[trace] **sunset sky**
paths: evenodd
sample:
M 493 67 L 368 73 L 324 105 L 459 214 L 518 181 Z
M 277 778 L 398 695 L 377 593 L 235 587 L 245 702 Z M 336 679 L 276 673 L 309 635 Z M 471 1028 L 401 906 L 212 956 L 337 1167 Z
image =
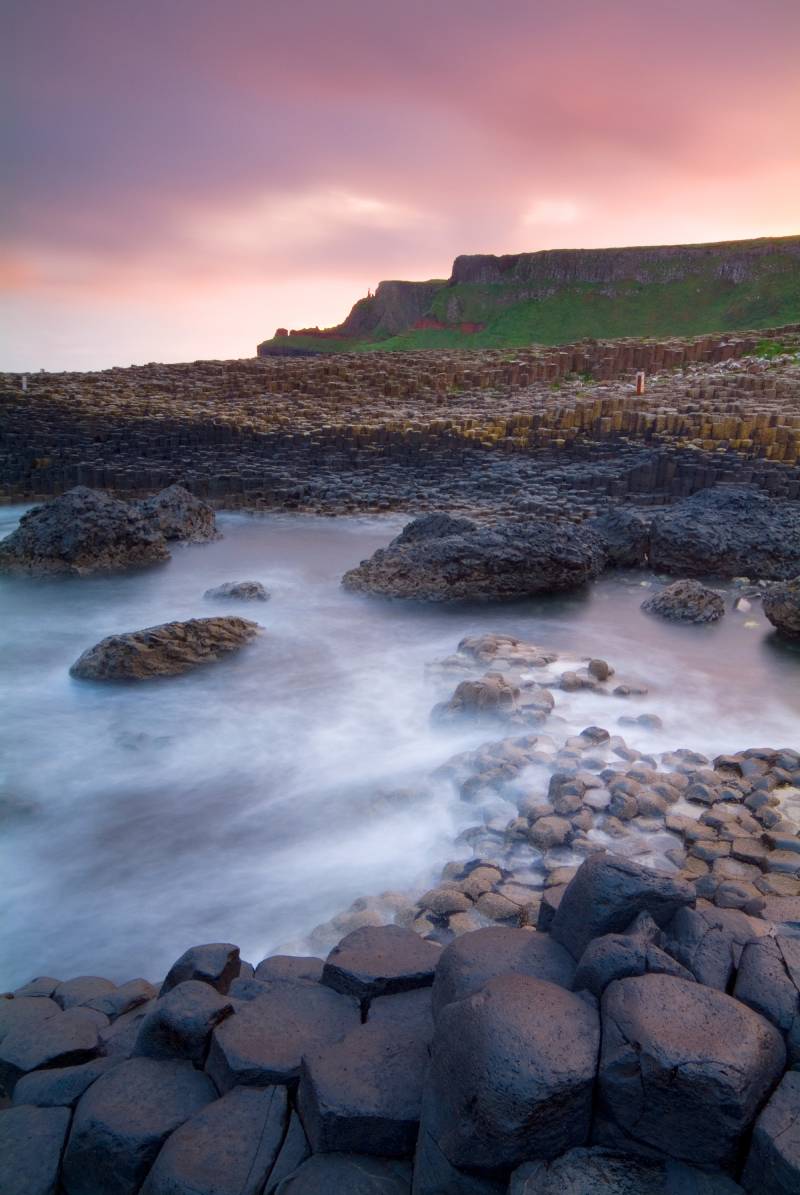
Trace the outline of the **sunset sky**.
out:
M 84 369 L 151 361 L 250 356 L 275 327 L 334 324 L 379 279 L 447 277 L 455 254 L 714 240 L 800 232 L 800 0 L 422 0 L 6 0 L 2 5 L 2 222 L 0 242 L 0 369 Z

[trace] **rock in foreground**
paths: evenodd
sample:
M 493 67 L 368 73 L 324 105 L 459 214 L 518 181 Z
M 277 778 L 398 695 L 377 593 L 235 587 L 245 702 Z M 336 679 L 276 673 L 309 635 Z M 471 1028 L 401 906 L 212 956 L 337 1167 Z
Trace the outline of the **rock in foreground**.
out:
M 775 585 L 765 592 L 762 603 L 765 615 L 774 626 L 784 635 L 790 638 L 800 638 L 800 575 L 793 580 Z
M 679 580 L 644 601 L 640 607 L 644 612 L 660 616 L 668 620 L 700 624 L 718 621 L 724 614 L 724 601 L 719 593 L 693 580 Z
M 464 599 L 487 600 L 517 599 L 537 594 L 570 590 L 598 577 L 604 567 L 605 557 L 599 538 L 588 530 L 569 523 L 538 522 L 504 523 L 480 527 L 467 520 L 432 514 L 413 521 L 387 548 L 376 551 L 373 556 L 345 574 L 342 582 L 346 589 L 389 597 L 434 601 Z
M 257 623 L 237 617 L 230 616 L 171 622 L 129 633 L 109 636 L 82 654 L 69 671 L 73 677 L 92 680 L 141 680 L 182 674 L 199 665 L 214 662 L 228 652 L 236 650 L 252 640 L 260 630 Z

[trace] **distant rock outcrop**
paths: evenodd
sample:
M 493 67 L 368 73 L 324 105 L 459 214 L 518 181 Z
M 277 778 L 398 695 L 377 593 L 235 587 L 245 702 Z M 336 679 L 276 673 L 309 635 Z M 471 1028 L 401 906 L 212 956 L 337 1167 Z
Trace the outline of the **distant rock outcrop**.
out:
M 224 654 L 242 647 L 257 635 L 260 629 L 258 623 L 232 616 L 189 620 L 185 622 L 172 622 L 129 633 L 109 636 L 82 654 L 69 671 L 76 678 L 94 680 L 140 680 L 179 675 L 199 665 L 214 662 Z

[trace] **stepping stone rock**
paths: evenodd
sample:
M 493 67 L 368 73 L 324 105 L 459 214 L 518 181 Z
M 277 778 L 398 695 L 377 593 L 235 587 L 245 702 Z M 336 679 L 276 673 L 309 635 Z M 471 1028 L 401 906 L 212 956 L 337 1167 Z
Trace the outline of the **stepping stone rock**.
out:
M 261 629 L 257 623 L 234 616 L 227 616 L 166 623 L 132 632 L 109 636 L 84 652 L 70 669 L 70 675 L 77 678 L 97 681 L 140 680 L 179 675 L 199 666 L 215 662 L 225 654 L 239 649 L 256 637 Z
M 53 992 L 53 1000 L 64 1010 L 88 1003 L 97 997 L 105 996 L 114 991 L 116 985 L 104 978 L 92 976 L 81 976 L 60 983 Z
M 752 1136 L 752 1143 L 742 1179 L 745 1189 L 753 1195 L 796 1195 L 800 1188 L 800 1072 L 791 1071 L 786 1074 L 757 1119 Z
M 552 1157 L 587 1141 L 591 1120 L 592 1098 L 600 1035 L 599 1018 L 593 1002 L 551 983 L 525 975 L 504 974 L 489 981 L 479 993 L 441 1008 L 437 1021 L 423 1109 L 423 1129 L 431 1135 L 451 1165 L 489 1177 L 514 1168 L 532 1156 Z
M 377 996 L 395 993 L 432 985 L 435 969 L 441 954 L 441 947 L 424 940 L 411 930 L 392 925 L 378 927 L 368 926 L 356 930 L 346 936 L 329 954 L 323 970 L 322 983 L 339 992 L 352 996 L 361 1001 Z
M 600 1147 L 574 1149 L 553 1161 L 536 1161 L 523 1164 L 511 1177 L 508 1195 L 623 1195 L 741 1195 L 743 1189 L 732 1178 L 719 1172 L 702 1171 L 673 1159 L 662 1161 L 642 1159 Z
M 239 1084 L 253 1087 L 293 1083 L 299 1076 L 302 1056 L 339 1040 L 360 1023 L 360 1009 L 354 1000 L 320 985 L 275 983 L 261 996 L 244 1005 L 214 1030 L 205 1068 L 222 1093 Z
M 618 1130 L 619 1143 L 658 1154 L 665 1153 L 692 1164 L 729 1168 L 735 1161 L 741 1135 L 749 1128 L 761 1103 L 784 1069 L 785 1052 L 781 1036 L 769 1022 L 724 993 L 666 975 L 649 975 L 612 982 L 602 1000 L 603 1038 L 599 1077 L 601 1115 Z
M 205 599 L 226 599 L 267 601 L 271 595 L 260 582 L 252 581 L 244 581 L 242 582 L 227 582 L 205 591 L 204 595 Z
M 70 1111 L 66 1108 L 42 1108 L 30 1106 L 20 1106 L 0 1112 L 0 1190 L 5 1195 L 56 1195 L 62 1150 L 70 1122 Z
M 694 981 L 693 975 L 656 945 L 639 937 L 615 934 L 611 934 L 592 940 L 578 962 L 572 986 L 575 991 L 586 990 L 599 998 L 610 983 L 618 979 L 652 973 L 670 974 L 689 981 Z
M 581 866 L 564 893 L 552 923 L 551 932 L 554 939 L 564 945 L 576 959 L 580 958 L 591 939 L 609 933 L 622 933 L 639 912 L 648 912 L 660 927 L 666 925 L 680 907 L 695 905 L 695 891 L 691 884 L 643 867 L 627 859 L 601 852 L 590 856 Z
M 288 1101 L 285 1087 L 259 1088 L 236 1087 L 220 1099 L 206 1105 L 175 1130 L 161 1150 L 141 1190 L 141 1195 L 260 1195 L 279 1154 L 288 1122 Z
M 97 1027 L 81 1015 L 79 1010 L 72 1010 L 11 1031 L 5 1037 L 0 1045 L 0 1084 L 11 1094 L 17 1081 L 28 1072 L 44 1068 L 75 1065 L 88 1061 L 99 1052 L 100 1044 Z
M 437 965 L 432 995 L 434 1016 L 438 1017 L 441 1011 L 447 1004 L 475 994 L 496 976 L 507 973 L 522 974 L 549 981 L 567 989 L 571 988 L 576 966 L 568 952 L 547 934 L 529 930 L 491 926 L 462 936 L 443 950 Z
M 800 1060 L 800 939 L 779 936 L 775 938 L 765 937 L 746 945 L 742 954 L 733 995 L 775 1025 L 785 1037 L 789 1065 L 796 1065 Z
M 206 1057 L 210 1035 L 216 1026 L 233 1013 L 233 1004 L 207 983 L 196 980 L 189 980 L 178 985 L 157 1000 L 140 1025 L 133 1054 L 159 1059 L 186 1059 L 202 1067 Z
M 231 943 L 215 943 L 191 947 L 173 964 L 163 983 L 159 994 L 162 996 L 179 984 L 189 980 L 198 980 L 208 984 L 223 994 L 227 994 L 231 983 L 239 974 L 240 963 L 239 948 Z
M 348 1154 L 314 1154 L 275 1188 L 275 1195 L 365 1195 L 411 1195 L 411 1167 L 408 1162 Z
M 193 1115 L 217 1097 L 210 1079 L 186 1062 L 161 1062 L 146 1058 L 135 1058 L 121 1063 L 97 1080 L 84 1094 L 78 1104 L 64 1158 L 62 1182 L 67 1195 L 136 1195 L 167 1137 Z
M 112 1057 L 99 1057 L 79 1065 L 33 1071 L 19 1079 L 14 1089 L 13 1105 L 27 1104 L 42 1107 L 73 1107 L 88 1087 L 110 1068 L 119 1063 L 120 1059 Z

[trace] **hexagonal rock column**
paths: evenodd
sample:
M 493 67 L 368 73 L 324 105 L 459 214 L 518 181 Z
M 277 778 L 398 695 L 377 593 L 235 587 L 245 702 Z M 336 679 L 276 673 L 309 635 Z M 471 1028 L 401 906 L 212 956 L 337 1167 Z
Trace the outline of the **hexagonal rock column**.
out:
M 784 1077 L 756 1121 L 749 1155 L 742 1178 L 745 1189 L 755 1195 L 768 1192 L 772 1195 L 795 1195 L 800 1189 L 800 1072 L 790 1070 Z
M 191 1061 L 201 1067 L 206 1057 L 210 1035 L 216 1026 L 233 1013 L 233 1004 L 207 983 L 196 980 L 189 980 L 179 984 L 157 1000 L 141 1022 L 134 1047 L 134 1054 L 159 1059 L 179 1058 Z
M 16 1083 L 24 1074 L 43 1068 L 74 1065 L 85 1062 L 99 1053 L 100 1043 L 97 1026 L 85 1017 L 84 1010 L 74 1009 L 19 1027 L 7 1033 L 0 1045 L 0 1084 L 10 1096 Z
M 313 1155 L 277 1187 L 275 1195 L 411 1195 L 411 1165 L 407 1162 L 396 1160 L 386 1160 L 368 1156 L 334 1153 Z
M 210 943 L 191 947 L 181 955 L 171 967 L 160 989 L 161 996 L 179 984 L 188 980 L 198 980 L 209 984 L 222 994 L 227 994 L 231 982 L 239 975 L 240 957 L 238 946 L 228 943 Z
M 552 1162 L 527 1162 L 512 1175 L 507 1195 L 625 1195 L 741 1195 L 743 1189 L 728 1176 L 718 1172 L 702 1171 L 686 1164 L 670 1159 L 664 1161 L 637 1158 L 599 1147 L 574 1149 Z
M 461 936 L 443 950 L 437 966 L 432 995 L 434 1016 L 438 1016 L 443 1006 L 479 992 L 489 980 L 501 974 L 514 972 L 549 981 L 567 989 L 571 989 L 575 968 L 574 961 L 568 952 L 547 934 L 521 929 L 502 927 L 488 927 Z
M 479 993 L 443 1007 L 438 1015 L 424 1100 L 422 1130 L 431 1137 L 451 1165 L 495 1178 L 498 1171 L 509 1171 L 531 1157 L 556 1157 L 570 1147 L 586 1143 L 590 1127 L 593 1089 L 600 1038 L 599 1018 L 593 1002 L 551 983 L 525 975 L 504 974 L 489 981 Z
M 191 1116 L 216 1098 L 217 1093 L 208 1077 L 194 1069 L 190 1063 L 174 1061 L 160 1062 L 144 1057 L 121 1062 L 95 1082 L 82 1097 L 77 1107 L 64 1159 L 62 1180 L 66 1195 L 96 1195 L 100 1189 L 106 1195 L 135 1195 L 168 1136 Z
M 70 1111 L 66 1108 L 41 1108 L 30 1106 L 21 1106 L 0 1112 L 0 1190 L 8 1195 L 53 1195 L 57 1187 L 61 1155 L 70 1120 Z
M 742 954 L 733 995 L 738 999 L 771 1021 L 784 1035 L 789 1065 L 796 1065 L 800 1060 L 800 939 L 782 936 L 766 937 L 746 944 Z
M 599 1143 L 675 1157 L 697 1165 L 729 1167 L 735 1162 L 740 1138 L 752 1122 L 762 1101 L 783 1070 L 786 1055 L 780 1034 L 769 1022 L 726 994 L 667 975 L 655 974 L 615 981 L 607 989 L 602 1001 L 603 1041 L 599 1077 L 601 1123 L 594 1133 Z
M 429 986 L 433 983 L 435 969 L 441 953 L 440 947 L 423 939 L 413 931 L 394 925 L 377 927 L 363 927 L 347 935 L 328 955 L 323 972 L 322 983 L 335 990 L 352 996 L 361 1001 L 377 996 L 407 991 L 415 988 Z
M 33 1071 L 22 1077 L 14 1087 L 13 1105 L 36 1105 L 42 1107 L 74 1107 L 87 1088 L 109 1069 L 122 1060 L 114 1057 L 98 1057 L 83 1064 Z

